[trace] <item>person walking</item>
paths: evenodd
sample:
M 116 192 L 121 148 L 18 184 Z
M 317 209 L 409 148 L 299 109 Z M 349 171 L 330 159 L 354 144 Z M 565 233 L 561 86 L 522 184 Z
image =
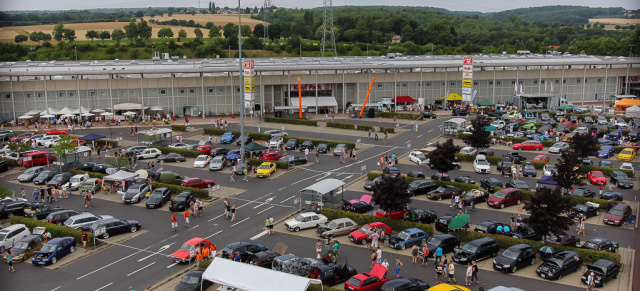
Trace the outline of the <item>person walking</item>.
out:
M 223 203 L 224 204 L 223 209 L 223 215 L 226 215 L 227 211 L 227 206 L 229 203 L 228 199 L 226 198 L 224 198 Z
M 236 168 L 237 167 L 233 166 L 230 174 L 230 182 L 236 183 L 235 182 L 235 178 L 234 180 L 235 176 Z
M 473 270 L 471 263 L 469 263 L 466 271 L 465 282 L 465 286 L 470 286 L 472 282 L 472 278 Z
M 368 139 L 370 140 L 372 135 L 372 131 L 373 130 L 369 129 L 368 134 Z
M 34 192 L 33 190 L 32 194 L 34 202 L 35 203 L 37 203 L 38 202 L 39 194 L 38 188 L 34 188 Z
M 315 154 L 316 163 L 319 163 L 319 153 L 317 150 Z
M 316 259 L 320 260 L 321 258 L 321 251 L 322 251 L 321 247 L 322 243 L 320 239 L 319 238 L 315 244 L 316 258 Z
M 475 260 L 473 261 L 472 262 L 472 267 L 473 269 L 472 274 L 472 278 L 471 282 L 472 284 L 474 277 L 476 281 L 476 283 L 480 283 L 477 275 L 479 270 L 477 264 Z
M 247 182 L 248 182 L 248 171 L 247 167 L 244 167 L 243 172 L 244 175 L 243 180 Z
M 10 249 L 7 249 L 7 262 L 9 266 L 8 269 L 11 272 L 15 272 L 15 270 L 13 264 L 13 254 Z
M 23 187 L 21 190 L 21 197 L 24 199 L 26 199 L 26 191 Z
M 428 266 L 429 249 L 427 244 L 425 243 L 422 251 L 423 253 L 423 260 L 422 258 L 421 266 Z
M 88 234 L 83 230 L 81 234 L 81 240 L 84 250 L 85 254 L 88 250 L 88 245 L 87 247 L 88 238 Z
M 210 259 L 211 258 L 210 253 L 210 247 L 204 246 L 206 247 L 203 247 L 201 251 L 202 251 L 203 258 L 208 259 Z
M 356 153 L 356 149 L 354 148 L 352 151 L 352 155 L 354 156 L 352 156 L 354 161 L 357 161 Z
M 444 268 L 442 264 L 442 262 L 438 263 L 437 262 L 435 268 L 436 276 L 436 284 L 440 284 L 443 283 L 442 277 L 443 277 L 444 272 Z
M 375 230 L 374 230 L 371 236 L 371 247 L 374 248 L 378 248 L 379 250 L 379 239 L 380 237 L 377 231 Z
M 190 227 L 189 216 L 190 214 L 188 209 L 186 209 L 184 213 L 185 222 L 184 226 L 186 227 Z
M 178 227 L 177 220 L 175 214 L 176 213 L 172 213 L 171 218 L 171 226 L 174 232 L 178 231 Z
M 267 216 L 265 220 L 265 230 L 268 235 L 271 235 L 271 233 L 269 217 Z
M 400 262 L 399 257 L 396 257 L 396 264 L 395 262 L 396 270 L 396 278 L 397 278 L 401 277 L 399 276 L 401 269 L 403 265 L 401 261 Z
M 389 261 L 388 263 L 387 259 L 384 259 L 382 263 L 381 264 L 384 268 L 385 266 L 385 278 L 387 275 L 387 271 L 389 267 Z
M 377 254 L 376 250 L 372 250 L 371 259 L 371 264 L 370 269 L 372 269 L 375 264 L 377 260 Z
M 226 209 L 226 220 L 232 219 L 231 218 L 231 214 L 232 216 L 231 209 L 231 205 L 229 204 L 227 204 L 225 205 Z
M 377 246 L 376 255 L 376 263 L 379 264 L 381 263 L 382 259 L 382 251 L 379 246 L 378 248 Z
M 199 250 L 196 255 L 196 262 L 197 270 L 200 271 L 200 265 L 203 258 L 203 255 Z
M 435 259 L 436 264 L 439 264 L 441 262 L 443 254 L 443 250 L 439 245 L 438 248 L 436 250 L 436 261 Z
M 334 243 L 333 248 L 333 252 L 335 256 L 335 259 L 337 262 L 338 258 L 339 244 L 339 240 L 335 240 Z
M 418 258 L 419 249 L 418 245 L 414 245 L 412 248 L 411 252 L 412 258 L 412 263 L 413 263 L 417 264 Z
M 455 272 L 455 267 L 453 261 L 453 260 L 449 262 L 448 269 L 448 283 L 450 283 L 453 278 L 454 284 L 457 284 L 457 281 L 455 277 L 454 278 Z
M 305 148 L 304 152 L 305 158 L 306 159 L 308 160 L 309 150 L 309 148 Z
M 231 222 L 235 221 L 236 219 L 236 207 L 234 204 L 231 208 L 231 214 L 232 212 L 231 216 L 232 214 L 231 218 Z

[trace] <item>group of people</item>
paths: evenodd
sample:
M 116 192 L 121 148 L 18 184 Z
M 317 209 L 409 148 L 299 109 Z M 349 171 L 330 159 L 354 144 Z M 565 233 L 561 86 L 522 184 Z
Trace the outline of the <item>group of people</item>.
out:
M 355 148 L 353 149 L 346 150 L 348 149 L 346 149 L 340 152 L 340 157 L 339 162 L 342 163 L 346 163 L 347 161 L 347 155 L 349 159 L 349 161 L 357 161 L 356 153 L 356 149 Z
M 380 157 L 376 163 L 376 169 L 381 171 L 386 167 L 396 166 L 398 163 L 398 159 L 399 157 L 395 152 L 391 155 L 386 154 Z
M 468 202 L 463 196 L 462 198 L 462 194 L 455 194 L 453 195 L 452 196 L 451 203 L 450 207 L 454 208 L 454 210 L 458 211 L 458 215 L 463 213 L 467 214 L 468 212 L 468 208 L 470 205 L 472 213 L 473 212 L 477 211 L 476 210 L 475 208 L 477 204 L 477 197 L 473 196 Z

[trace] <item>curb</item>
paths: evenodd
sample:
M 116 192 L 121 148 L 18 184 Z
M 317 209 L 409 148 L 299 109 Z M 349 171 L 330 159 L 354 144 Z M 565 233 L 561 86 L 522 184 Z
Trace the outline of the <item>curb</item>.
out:
M 187 265 L 186 268 L 175 273 L 163 279 L 162 281 L 158 282 L 151 286 L 144 289 L 150 291 L 162 287 L 166 284 L 175 279 L 182 276 L 188 272 L 194 269 L 195 269 L 195 263 L 194 266 L 190 269 Z

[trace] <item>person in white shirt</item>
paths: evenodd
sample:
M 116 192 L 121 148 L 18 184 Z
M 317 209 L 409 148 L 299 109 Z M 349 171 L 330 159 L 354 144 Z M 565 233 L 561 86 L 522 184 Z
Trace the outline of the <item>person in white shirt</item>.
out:
M 389 266 L 389 264 L 387 260 L 388 259 L 384 259 L 384 260 L 381 265 L 386 268 L 385 275 L 386 276 Z
M 587 278 L 587 284 L 588 286 L 587 291 L 592 291 L 594 290 L 595 282 L 595 277 L 593 272 L 590 272 L 589 276 Z
M 376 251 L 377 256 L 376 258 L 376 262 L 377 264 L 381 264 L 382 258 L 382 251 L 379 246 Z
M 470 286 L 472 283 L 472 279 L 473 269 L 471 264 L 469 262 L 466 272 L 465 286 Z

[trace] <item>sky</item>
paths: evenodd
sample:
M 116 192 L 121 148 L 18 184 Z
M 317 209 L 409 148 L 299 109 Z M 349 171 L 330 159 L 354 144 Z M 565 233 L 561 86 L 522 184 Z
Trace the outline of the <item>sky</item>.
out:
M 486 1 L 470 0 L 445 0 L 436 1 L 404 0 L 402 6 L 425 6 L 442 8 L 454 11 L 466 11 L 495 12 L 518 8 L 557 5 L 575 5 L 595 7 L 623 7 L 627 9 L 640 9 L 640 1 L 636 0 L 582 0 L 578 1 L 564 0 L 490 0 Z M 0 0 L 0 11 L 15 10 L 59 10 L 105 8 L 137 8 L 158 7 L 198 7 L 198 0 L 104 0 L 19 0 Z M 311 8 L 323 6 L 323 0 L 271 0 L 274 5 L 283 7 L 296 8 Z M 398 3 L 393 1 L 371 0 L 333 0 L 333 6 L 392 5 Z M 264 0 L 241 0 L 241 7 L 259 7 L 264 4 Z M 218 0 L 213 2 L 219 7 L 237 7 L 237 1 L 231 0 Z M 208 7 L 209 0 L 200 0 L 200 7 Z

